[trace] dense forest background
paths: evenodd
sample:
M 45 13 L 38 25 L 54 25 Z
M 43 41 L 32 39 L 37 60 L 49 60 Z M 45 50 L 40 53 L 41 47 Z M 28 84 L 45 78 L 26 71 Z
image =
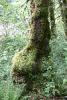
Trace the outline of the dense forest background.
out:
M 20 82 L 22 81 L 21 77 L 17 80 L 13 80 L 12 77 L 12 60 L 15 54 L 19 54 L 17 53 L 21 51 L 27 46 L 30 41 L 30 39 L 31 33 L 30 35 L 31 27 L 31 17 L 30 6 L 30 2 L 29 2 L 25 0 L 0 0 L 0 100 L 57 100 L 59 99 L 55 97 L 57 97 L 61 98 L 60 100 L 66 98 L 67 94 L 67 0 L 49 0 L 48 12 L 46 8 L 45 12 L 46 10 L 46 14 L 45 16 L 48 14 L 48 16 L 44 18 L 46 19 L 44 20 L 48 19 L 49 23 L 49 28 L 48 26 L 47 32 L 50 28 L 50 32 L 51 36 L 48 41 L 47 44 L 49 46 L 45 46 L 45 43 L 42 42 L 40 45 L 39 43 L 40 41 L 36 43 L 34 47 L 37 49 L 36 47 L 37 46 L 41 46 L 39 49 L 41 49 L 43 43 L 43 48 L 44 47 L 48 49 L 44 49 L 45 53 L 46 52 L 43 57 L 39 56 L 40 55 L 43 50 L 40 53 L 39 51 L 38 53 L 37 59 L 36 61 L 40 64 L 36 66 L 40 66 L 40 72 L 37 68 L 36 71 L 39 73 L 37 74 L 31 74 L 30 69 L 31 67 L 26 68 L 27 64 L 30 65 L 31 65 L 32 61 L 31 62 L 32 56 L 36 55 L 35 54 L 33 49 L 31 50 L 33 51 L 27 54 L 25 59 L 27 59 L 25 64 L 24 62 L 24 66 L 26 66 L 22 68 L 25 72 L 25 70 L 30 73 L 27 74 L 27 81 L 25 82 Z M 38 39 L 39 35 L 38 33 L 37 38 L 34 38 L 36 40 Z M 44 30 L 46 26 L 45 27 L 43 23 Z M 34 88 L 29 88 L 30 86 Z M 27 61 L 29 58 L 29 62 Z M 38 18 L 37 14 L 36 17 Z M 30 49 L 30 48 L 31 47 L 27 48 Z M 35 1 L 37 0 L 32 0 Z M 35 36 L 36 37 L 36 33 Z M 33 83 L 33 87 L 32 85 Z

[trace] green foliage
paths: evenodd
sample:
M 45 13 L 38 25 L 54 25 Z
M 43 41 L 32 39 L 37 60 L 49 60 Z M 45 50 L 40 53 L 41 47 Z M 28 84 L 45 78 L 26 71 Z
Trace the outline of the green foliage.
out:
M 60 36 L 59 40 L 58 38 L 51 40 L 50 44 L 52 49 L 52 51 L 48 59 L 43 58 L 42 61 L 41 65 L 42 69 L 41 70 L 41 74 L 37 76 L 35 74 L 33 77 L 33 75 L 29 77 L 30 80 L 30 77 L 33 83 L 33 90 L 31 94 L 27 94 L 27 96 L 25 92 L 23 97 L 22 95 L 22 100 L 24 99 L 25 100 L 29 99 L 32 94 L 36 99 L 37 97 L 38 96 L 34 94 L 36 94 L 35 90 L 36 88 L 36 91 L 40 91 L 37 89 L 40 89 L 41 95 L 49 97 L 47 96 L 62 95 L 60 96 L 65 95 L 67 94 L 67 76 L 66 72 L 67 68 L 67 61 L 65 60 L 67 56 L 67 43 L 64 38 L 64 37 L 60 35 Z M 21 35 L 17 35 L 15 36 L 11 36 L 1 37 L 0 42 L 1 40 L 0 45 L 0 77 L 1 75 L 0 82 L 0 99 L 3 100 L 17 100 L 17 99 L 20 95 L 22 91 L 23 89 L 23 92 L 25 88 L 25 84 L 18 85 L 14 87 L 11 81 L 10 70 L 11 72 L 11 61 L 15 53 L 17 54 L 17 52 L 21 53 L 20 57 L 21 55 L 22 57 L 22 49 L 26 44 L 28 41 L 25 35 L 19 36 Z M 28 62 L 29 60 L 28 64 L 32 64 L 30 63 L 31 59 L 32 56 L 28 54 L 26 57 L 26 60 L 28 56 Z M 23 70 L 25 69 L 24 67 L 27 62 L 26 63 L 24 62 Z M 19 48 L 21 51 L 18 50 L 18 46 Z M 33 54 L 33 52 L 30 53 Z M 27 66 L 26 70 L 28 68 Z M 25 54 L 26 56 L 26 53 Z M 30 69 L 30 66 L 29 67 Z M 8 85 L 5 85 L 6 84 Z M 21 89 L 22 87 L 22 90 Z
M 17 98 L 19 95 L 21 91 L 20 87 L 18 86 L 19 87 L 14 87 L 12 83 L 10 74 L 11 66 L 11 62 L 12 58 L 15 53 L 16 52 L 20 50 L 24 47 L 22 46 L 25 46 L 27 42 L 26 36 L 25 35 L 21 36 L 22 35 L 11 36 L 9 35 L 5 37 L 4 36 L 0 37 L 0 100 L 17 100 Z M 23 84 L 22 88 L 24 86 Z M 19 46 L 19 50 L 18 49 Z
M 67 48 L 67 41 L 65 40 L 63 34 L 62 37 L 59 33 L 59 36 L 56 38 L 51 40 L 50 44 L 52 49 L 51 48 L 51 53 L 49 58 L 46 62 L 45 57 L 42 61 L 42 66 L 44 66 L 42 70 L 44 79 L 46 80 L 46 82 L 43 87 L 44 87 L 44 91 L 43 91 L 46 96 L 48 96 L 52 95 L 53 97 L 53 95 L 58 96 L 62 96 L 67 95 L 67 76 L 66 72 L 67 68 L 67 59 L 66 61 L 67 55 L 67 50 L 66 52 Z M 61 33 L 62 35 L 62 32 Z
M 8 3 L 7 0 L 0 0 L 0 23 L 3 24 L 7 27 L 10 25 L 8 24 L 13 24 L 21 31 L 25 33 L 26 33 L 28 28 L 29 28 L 28 25 L 29 19 L 28 15 L 29 17 L 29 10 L 27 5 L 26 3 L 23 7 L 24 2 L 23 4 L 24 1 L 22 1 L 24 0 L 20 1 L 16 0 L 18 1 L 15 0 L 14 3 Z M 8 26 L 6 26 L 6 25 L 7 25 Z

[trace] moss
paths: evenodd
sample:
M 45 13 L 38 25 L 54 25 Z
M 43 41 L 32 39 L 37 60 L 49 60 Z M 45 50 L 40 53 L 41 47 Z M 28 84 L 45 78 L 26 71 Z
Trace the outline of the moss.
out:
M 22 72 L 25 71 L 23 72 L 30 71 L 32 70 L 32 64 L 34 64 L 34 60 L 36 51 L 33 47 L 30 51 L 30 48 L 24 48 L 23 50 L 15 54 L 15 55 L 12 60 L 14 70 L 15 69 L 21 71 L 22 69 Z
M 29 77 L 30 74 L 32 74 L 33 64 L 34 66 L 35 62 L 36 49 L 35 49 L 31 46 L 27 46 L 29 47 L 26 47 L 22 50 L 20 52 L 16 53 L 12 60 L 12 70 L 11 75 L 12 73 L 13 82 L 20 82 L 18 80 L 22 81 L 20 80 L 23 78 L 24 78 L 23 81 L 25 78 L 28 79 L 25 77 Z
M 42 4 L 42 0 L 34 0 L 36 7 Z

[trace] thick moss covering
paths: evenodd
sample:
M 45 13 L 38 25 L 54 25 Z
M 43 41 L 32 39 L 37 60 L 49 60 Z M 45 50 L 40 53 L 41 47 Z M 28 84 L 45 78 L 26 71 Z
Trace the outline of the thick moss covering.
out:
M 31 32 L 30 42 L 28 46 L 26 47 L 21 51 L 16 54 L 15 55 L 13 59 L 13 76 L 19 76 L 17 77 L 22 76 L 20 77 L 24 76 L 25 77 L 30 74 L 38 74 L 40 71 L 41 65 L 40 67 L 41 61 L 41 60 L 43 56 L 48 57 L 50 49 L 49 48 L 49 42 L 50 38 L 51 34 L 50 36 L 50 31 L 48 19 L 48 1 L 44 0 L 30 0 L 30 4 L 31 20 L 31 29 L 30 34 Z M 28 76 L 27 78 L 29 78 Z
M 19 75 L 19 76 L 22 76 L 24 75 L 31 72 L 32 73 L 32 68 L 33 66 L 31 66 L 35 64 L 35 61 L 34 60 L 35 60 L 35 55 L 36 55 L 36 49 L 32 48 L 32 47 L 27 47 L 25 48 L 19 52 L 15 54 L 15 56 L 13 57 L 13 59 L 12 59 L 12 67 L 13 67 L 14 76 L 16 74 L 18 76 Z M 16 73 L 17 73 L 17 74 Z

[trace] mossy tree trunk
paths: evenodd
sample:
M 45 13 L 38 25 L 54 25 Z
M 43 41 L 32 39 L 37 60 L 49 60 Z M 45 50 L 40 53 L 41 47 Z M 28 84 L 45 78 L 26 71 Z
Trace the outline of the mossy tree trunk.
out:
M 12 72 L 14 81 L 17 79 L 18 80 L 17 76 L 18 77 L 20 77 L 24 76 L 24 77 L 28 76 L 29 73 L 36 74 L 38 74 L 40 71 L 40 63 L 43 56 L 45 56 L 46 59 L 49 55 L 50 50 L 49 45 L 49 41 L 51 36 L 50 31 L 48 19 L 48 14 L 49 0 L 30 0 L 30 4 L 31 20 L 31 28 L 30 35 L 31 35 L 29 44 L 21 51 L 16 54 L 13 59 L 13 68 Z M 28 80 L 28 77 L 27 78 Z
M 48 19 L 48 14 L 49 0 L 48 1 L 46 0 L 31 0 L 30 3 L 31 17 L 31 35 L 32 35 L 30 40 L 31 44 L 35 49 L 36 47 L 36 53 L 35 62 L 38 64 L 40 64 L 40 61 L 43 56 L 48 57 L 49 53 L 49 45 L 50 35 L 51 37 L 50 31 Z
M 54 8 L 54 1 L 52 0 L 50 0 L 50 4 L 49 11 L 50 19 L 50 23 L 52 35 L 56 35 L 54 34 L 55 28 L 55 21 Z
M 66 37 L 67 39 L 67 0 L 59 0 L 60 5 L 61 9 L 62 18 L 64 23 L 64 28 Z
M 67 0 L 63 0 L 64 10 L 64 19 L 65 29 L 66 39 L 67 37 Z

